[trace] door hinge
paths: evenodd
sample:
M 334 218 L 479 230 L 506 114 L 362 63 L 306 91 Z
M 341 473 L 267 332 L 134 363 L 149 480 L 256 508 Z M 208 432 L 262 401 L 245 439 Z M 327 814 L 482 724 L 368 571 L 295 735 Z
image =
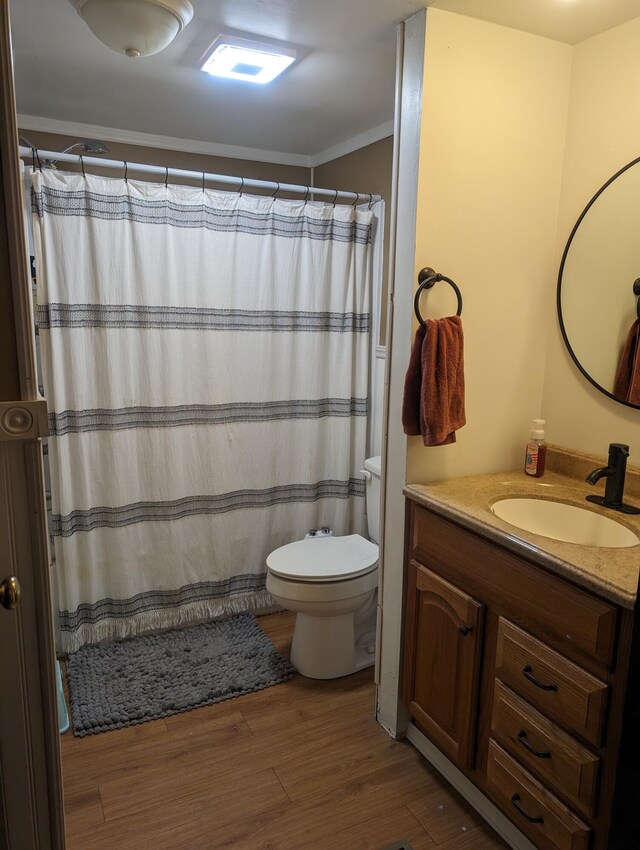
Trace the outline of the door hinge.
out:
M 8 401 L 0 402 L 0 442 L 20 440 L 30 440 L 48 436 L 47 400 L 40 399 L 27 401 Z

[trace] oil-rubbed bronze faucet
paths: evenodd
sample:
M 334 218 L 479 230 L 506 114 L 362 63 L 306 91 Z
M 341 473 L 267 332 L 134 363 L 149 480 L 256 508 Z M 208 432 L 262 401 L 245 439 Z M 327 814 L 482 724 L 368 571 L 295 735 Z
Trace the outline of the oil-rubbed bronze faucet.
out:
M 629 514 L 640 514 L 640 510 L 623 502 L 623 498 L 627 459 L 629 455 L 629 446 L 618 443 L 609 444 L 608 466 L 596 468 L 584 479 L 591 485 L 595 485 L 599 479 L 606 476 L 605 493 L 604 497 L 591 495 L 586 496 L 586 500 L 596 503 L 608 508 Z

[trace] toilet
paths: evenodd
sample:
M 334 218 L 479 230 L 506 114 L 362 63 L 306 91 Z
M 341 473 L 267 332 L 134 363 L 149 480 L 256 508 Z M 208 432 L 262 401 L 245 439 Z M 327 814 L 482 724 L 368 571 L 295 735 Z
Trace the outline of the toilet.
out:
M 332 536 L 323 533 L 287 544 L 273 551 L 267 558 L 266 589 L 282 607 L 296 613 L 290 661 L 299 673 L 313 679 L 331 679 L 351 674 L 374 663 L 376 630 L 381 457 L 376 457 L 365 460 L 366 500 L 369 541 L 360 535 Z

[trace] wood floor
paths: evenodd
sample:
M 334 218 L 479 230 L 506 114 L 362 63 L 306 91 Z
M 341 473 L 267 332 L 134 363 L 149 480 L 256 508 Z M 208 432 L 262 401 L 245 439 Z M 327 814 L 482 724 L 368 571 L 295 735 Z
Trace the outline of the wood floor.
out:
M 62 736 L 62 746 L 68 850 L 210 850 L 217 847 L 245 850 L 374 850 L 404 838 L 417 850 L 488 850 L 507 847 L 407 743 L 393 742 L 373 719 L 374 691 L 371 669 L 344 679 L 319 682 L 296 676 L 291 682 L 229 701 L 125 729 L 79 739 L 69 732 Z M 261 618 L 262 625 L 280 651 L 288 655 L 293 621 L 290 613 Z

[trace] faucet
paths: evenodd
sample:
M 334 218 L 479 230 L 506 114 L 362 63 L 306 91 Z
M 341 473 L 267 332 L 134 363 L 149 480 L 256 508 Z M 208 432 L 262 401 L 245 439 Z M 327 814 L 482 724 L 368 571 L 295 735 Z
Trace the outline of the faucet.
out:
M 604 497 L 591 495 L 586 496 L 586 500 L 596 503 L 608 508 L 629 514 L 640 514 L 640 510 L 623 502 L 623 495 L 625 479 L 627 458 L 629 457 L 629 446 L 619 443 L 613 443 L 609 445 L 609 450 L 607 466 L 594 469 L 584 480 L 591 485 L 595 485 L 601 478 L 606 477 L 605 493 Z

